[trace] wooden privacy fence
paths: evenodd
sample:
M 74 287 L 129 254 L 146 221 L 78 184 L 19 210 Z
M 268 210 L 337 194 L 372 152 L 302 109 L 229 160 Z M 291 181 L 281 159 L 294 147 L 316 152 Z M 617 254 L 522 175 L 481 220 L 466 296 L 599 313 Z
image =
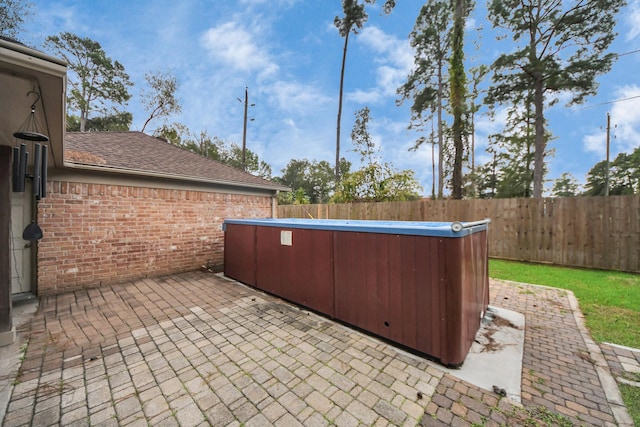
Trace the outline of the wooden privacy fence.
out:
M 489 253 L 491 257 L 547 263 L 570 266 L 640 272 L 640 195 L 628 196 L 551 198 L 534 199 L 530 198 L 477 200 L 422 200 L 406 202 L 306 205 L 283 205 L 278 207 L 278 218 L 347 219 L 429 221 L 473 221 L 488 218 L 492 220 L 489 229 Z

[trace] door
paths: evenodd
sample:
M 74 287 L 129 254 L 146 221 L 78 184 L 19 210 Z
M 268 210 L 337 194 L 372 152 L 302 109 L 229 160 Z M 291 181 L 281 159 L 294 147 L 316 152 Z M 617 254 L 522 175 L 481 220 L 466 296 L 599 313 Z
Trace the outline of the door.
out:
M 12 294 L 28 292 L 32 292 L 31 279 L 32 275 L 31 260 L 31 242 L 22 239 L 22 234 L 24 229 L 31 221 L 31 194 L 29 186 L 27 184 L 27 191 L 20 193 L 11 193 L 11 260 Z

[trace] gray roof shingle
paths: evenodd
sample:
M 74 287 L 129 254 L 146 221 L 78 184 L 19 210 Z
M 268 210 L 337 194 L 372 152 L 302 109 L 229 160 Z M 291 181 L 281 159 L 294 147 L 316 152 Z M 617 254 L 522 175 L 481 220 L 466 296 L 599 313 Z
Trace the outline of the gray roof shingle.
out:
M 158 174 L 170 178 L 273 190 L 290 190 L 286 187 L 250 174 L 213 160 L 208 159 L 141 132 L 67 132 L 65 138 L 65 164 L 69 166 L 74 165 L 84 165 L 112 171 L 117 170 L 131 174 Z

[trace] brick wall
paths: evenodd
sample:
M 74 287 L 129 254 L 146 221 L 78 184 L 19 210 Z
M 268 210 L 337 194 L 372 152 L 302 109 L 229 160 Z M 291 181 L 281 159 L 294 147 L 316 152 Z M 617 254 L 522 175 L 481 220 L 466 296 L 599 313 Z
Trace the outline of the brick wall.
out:
M 224 218 L 271 217 L 271 197 L 115 185 L 91 184 L 49 181 L 47 197 L 38 203 L 38 221 L 45 234 L 38 247 L 38 294 L 52 294 L 92 286 L 197 269 L 211 260 L 213 265 L 222 265 L 224 239 L 221 227 Z

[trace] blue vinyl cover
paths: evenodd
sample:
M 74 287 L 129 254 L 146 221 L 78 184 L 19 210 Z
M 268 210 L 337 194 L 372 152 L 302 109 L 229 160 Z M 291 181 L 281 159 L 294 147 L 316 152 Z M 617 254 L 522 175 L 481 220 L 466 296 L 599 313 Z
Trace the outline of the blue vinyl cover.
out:
M 487 230 L 488 224 L 483 223 L 465 227 L 466 222 L 459 222 L 464 227 L 459 231 L 453 231 L 451 222 L 392 221 L 352 220 L 323 219 L 268 218 L 262 219 L 224 219 L 223 228 L 226 232 L 226 224 L 250 225 L 297 229 L 329 230 L 336 231 L 373 233 L 407 235 L 427 236 L 457 238 L 466 236 L 473 233 Z

